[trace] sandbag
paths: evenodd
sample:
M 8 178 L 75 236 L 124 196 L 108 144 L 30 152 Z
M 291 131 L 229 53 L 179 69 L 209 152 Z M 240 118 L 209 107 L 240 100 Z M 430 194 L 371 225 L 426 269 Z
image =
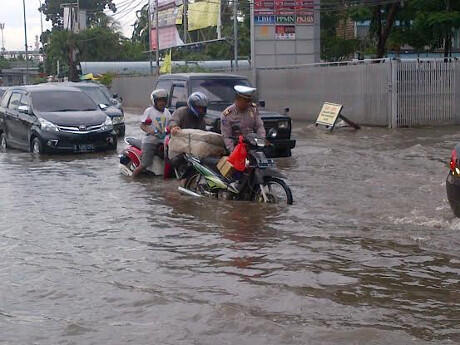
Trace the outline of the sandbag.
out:
M 222 135 L 217 133 L 193 129 L 183 129 L 173 136 L 171 138 L 169 142 L 169 158 L 173 158 L 182 153 L 188 153 L 200 158 L 213 157 L 221 157 L 226 153 L 224 141 Z

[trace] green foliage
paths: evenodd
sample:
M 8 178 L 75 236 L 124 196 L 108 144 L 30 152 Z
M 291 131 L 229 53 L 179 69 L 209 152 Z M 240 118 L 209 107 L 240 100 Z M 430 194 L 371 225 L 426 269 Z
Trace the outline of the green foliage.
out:
M 88 11 L 88 21 L 90 25 L 97 23 L 101 16 L 106 16 L 103 12 L 104 9 L 109 8 L 112 12 L 116 12 L 116 7 L 113 0 L 79 0 L 80 8 Z M 61 7 L 62 4 L 75 2 L 76 1 L 62 0 L 45 0 L 40 8 L 41 12 L 46 16 L 46 20 L 52 22 L 53 27 L 63 28 L 63 10 Z
M 109 88 L 111 87 L 113 79 L 115 76 L 115 74 L 111 73 L 105 73 L 107 74 L 103 74 L 99 81 L 102 84 Z
M 6 69 L 10 68 L 11 65 L 9 61 L 2 57 L 0 57 L 0 69 Z
M 142 45 L 131 41 L 125 38 L 119 33 L 106 28 L 98 27 L 94 27 L 77 34 L 62 30 L 55 29 L 48 35 L 49 41 L 45 46 L 46 59 L 45 68 L 46 72 L 50 74 L 56 74 L 57 61 L 60 60 L 61 70 L 65 73 L 69 70 L 70 52 L 71 48 L 75 47 L 79 53 L 77 57 L 79 61 L 133 61 L 146 59 Z

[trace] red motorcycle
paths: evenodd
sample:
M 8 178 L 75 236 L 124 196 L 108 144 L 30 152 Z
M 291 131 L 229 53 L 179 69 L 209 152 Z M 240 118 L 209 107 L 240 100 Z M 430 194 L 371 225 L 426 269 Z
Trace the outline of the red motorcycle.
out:
M 127 137 L 123 140 L 129 145 L 125 148 L 120 156 L 120 170 L 123 175 L 131 176 L 134 170 L 140 165 L 142 153 L 142 140 L 132 137 Z M 165 144 L 158 144 L 156 151 L 152 165 L 151 165 L 145 169 L 146 172 L 155 176 L 164 176 L 164 178 L 169 178 L 172 174 L 172 168 L 167 159 L 165 159 Z M 165 141 L 167 147 L 168 138 Z

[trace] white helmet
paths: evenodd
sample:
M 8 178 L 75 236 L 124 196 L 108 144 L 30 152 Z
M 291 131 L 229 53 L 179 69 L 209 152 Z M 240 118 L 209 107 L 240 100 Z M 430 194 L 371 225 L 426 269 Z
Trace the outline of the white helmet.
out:
M 168 92 L 164 89 L 157 89 L 152 92 L 150 97 L 151 99 L 152 104 L 156 105 L 155 104 L 155 101 L 162 98 L 167 99 L 168 97 Z

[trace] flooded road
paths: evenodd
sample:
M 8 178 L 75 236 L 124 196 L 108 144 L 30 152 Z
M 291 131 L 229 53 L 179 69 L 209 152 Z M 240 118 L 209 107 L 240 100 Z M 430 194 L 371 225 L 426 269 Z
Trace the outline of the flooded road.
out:
M 279 160 L 278 165 L 289 178 L 295 202 L 291 207 L 258 205 L 242 202 L 212 202 L 208 199 L 195 200 L 177 193 L 177 182 L 146 178 L 134 181 L 119 174 L 116 153 L 34 158 L 29 154 L 11 150 L 0 155 L 0 344 L 400 344 L 460 344 L 460 220 L 454 218 L 446 200 L 444 183 L 451 149 L 460 139 L 460 128 L 448 128 L 409 130 L 365 129 L 358 132 L 339 130 L 332 135 L 318 131 L 306 125 L 298 125 L 294 134 L 299 141 L 292 158 Z M 138 134 L 136 117 L 130 116 L 126 135 Z

